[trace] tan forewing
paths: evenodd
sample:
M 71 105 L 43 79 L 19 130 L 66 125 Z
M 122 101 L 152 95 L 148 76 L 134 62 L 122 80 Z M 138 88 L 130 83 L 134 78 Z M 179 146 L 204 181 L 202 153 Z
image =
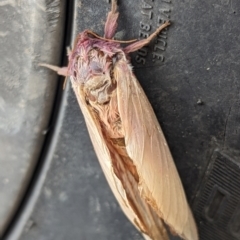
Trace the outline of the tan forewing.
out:
M 120 180 L 116 176 L 113 171 L 112 164 L 112 160 L 103 135 L 101 129 L 99 122 L 91 112 L 85 101 L 85 97 L 80 85 L 75 83 L 74 81 L 71 81 L 75 93 L 86 123 L 90 137 L 92 142 L 100 164 L 105 176 L 112 191 L 114 195 L 118 201 L 122 209 L 126 215 L 139 231 L 141 231 L 135 223 L 136 218 L 140 224 L 141 221 L 138 218 L 138 217 L 129 205 L 126 195 L 125 191 Z
M 174 232 L 186 240 L 197 240 L 198 238 L 195 223 L 191 212 L 187 203 L 184 191 L 182 185 L 166 141 L 155 115 L 149 102 L 126 60 L 124 58 L 115 64 L 114 72 L 114 76 L 117 82 L 117 91 L 119 111 L 124 131 L 126 148 L 129 155 L 136 167 L 140 178 L 139 189 L 143 198 L 156 210 L 158 214 L 170 228 Z

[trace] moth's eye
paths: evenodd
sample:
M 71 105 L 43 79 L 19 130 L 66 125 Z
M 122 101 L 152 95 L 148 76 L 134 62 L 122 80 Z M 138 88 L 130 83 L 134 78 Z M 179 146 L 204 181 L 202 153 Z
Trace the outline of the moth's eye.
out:
M 90 69 L 95 73 L 102 73 L 102 69 L 98 62 L 94 61 L 93 60 L 90 64 Z

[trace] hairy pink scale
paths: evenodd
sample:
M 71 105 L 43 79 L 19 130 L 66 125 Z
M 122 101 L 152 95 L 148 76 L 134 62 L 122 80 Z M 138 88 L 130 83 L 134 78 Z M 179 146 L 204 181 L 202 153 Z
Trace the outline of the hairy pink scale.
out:
M 105 54 L 110 58 L 112 58 L 114 54 L 119 53 L 117 52 L 122 52 L 122 50 L 119 43 L 111 42 L 107 42 L 103 40 L 94 38 L 87 36 L 86 32 L 82 32 L 84 33 L 79 34 L 78 38 L 72 53 L 69 56 L 69 58 L 68 75 L 73 76 L 76 74 L 73 74 L 77 72 L 82 69 L 78 69 L 78 64 L 77 64 L 79 57 L 83 59 L 86 63 L 86 65 L 89 64 L 89 54 L 92 49 L 97 49 Z M 109 64 L 104 68 L 105 72 L 108 68 Z

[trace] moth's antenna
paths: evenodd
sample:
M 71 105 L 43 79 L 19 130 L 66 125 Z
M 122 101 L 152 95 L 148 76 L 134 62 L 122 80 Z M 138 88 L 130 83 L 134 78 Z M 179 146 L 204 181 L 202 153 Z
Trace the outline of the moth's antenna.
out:
M 90 30 L 86 30 L 86 33 L 90 34 L 99 39 L 110 42 L 123 43 L 127 43 L 125 44 L 130 43 L 132 43 L 137 41 L 137 39 L 123 41 L 121 40 L 109 39 L 102 37 L 95 33 Z

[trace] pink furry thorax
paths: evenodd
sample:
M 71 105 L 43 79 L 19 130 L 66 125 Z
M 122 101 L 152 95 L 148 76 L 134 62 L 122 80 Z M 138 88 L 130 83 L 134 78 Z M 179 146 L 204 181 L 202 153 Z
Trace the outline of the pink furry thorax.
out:
M 107 72 L 112 64 L 113 58 L 116 53 L 124 53 L 119 43 L 109 41 L 97 38 L 93 36 L 89 36 L 89 32 L 86 30 L 79 34 L 76 40 L 73 50 L 69 56 L 68 75 L 73 77 L 73 79 L 79 83 L 83 83 L 87 81 L 91 77 L 96 75 L 103 74 L 106 70 Z

